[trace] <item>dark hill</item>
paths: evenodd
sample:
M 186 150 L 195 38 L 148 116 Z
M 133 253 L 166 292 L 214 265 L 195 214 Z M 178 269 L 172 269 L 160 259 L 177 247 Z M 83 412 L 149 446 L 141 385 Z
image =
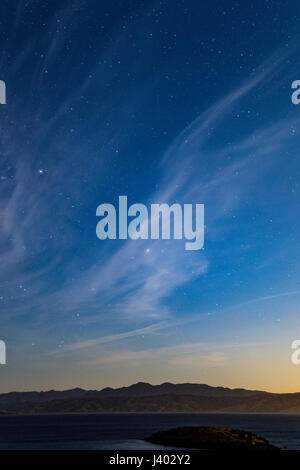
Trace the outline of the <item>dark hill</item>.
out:
M 220 387 L 213 387 L 202 384 L 178 384 L 164 383 L 160 385 L 153 385 L 141 382 L 128 387 L 124 387 L 117 389 L 106 388 L 100 391 L 86 391 L 78 388 L 64 391 L 32 392 L 16 392 L 0 395 L 0 410 L 12 412 L 23 413 L 106 412 L 226 412 L 231 413 L 235 412 L 246 413 L 256 412 L 267 413 L 300 413 L 300 393 L 288 394 L 274 394 L 266 392 L 241 389 L 232 389 Z
M 197 384 L 189 383 L 175 384 L 166 382 L 159 385 L 152 385 L 148 383 L 139 382 L 128 387 L 124 387 L 116 389 L 106 388 L 99 392 L 103 396 L 147 396 L 168 394 L 183 395 L 210 396 L 249 396 L 259 394 L 265 394 L 266 392 L 241 389 L 233 389 L 221 387 L 214 387 L 204 384 Z
M 173 446 L 181 448 L 207 449 L 216 450 L 272 450 L 278 450 L 280 449 L 270 444 L 267 440 L 247 431 L 227 429 L 222 427 L 200 426 L 183 427 L 157 432 L 144 440 L 146 441 L 165 446 Z

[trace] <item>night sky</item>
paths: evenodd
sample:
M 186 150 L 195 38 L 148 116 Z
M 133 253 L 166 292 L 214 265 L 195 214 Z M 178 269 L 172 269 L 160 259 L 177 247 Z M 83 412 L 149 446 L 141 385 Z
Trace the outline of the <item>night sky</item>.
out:
M 160 382 L 195 382 L 234 387 L 256 388 L 279 392 L 300 391 L 300 368 L 291 363 L 291 342 L 300 337 L 300 215 L 299 155 L 300 107 L 291 103 L 291 83 L 300 78 L 300 1 L 164 0 L 160 1 L 96 0 L 2 0 L 0 4 L 0 77 L 7 85 L 7 105 L 0 105 L 0 336 L 7 344 L 7 365 L 0 367 L 0 391 L 80 387 L 87 388 L 128 385 L 137 381 Z M 103 202 L 117 205 L 119 195 L 128 195 L 128 203 L 201 203 L 205 205 L 205 245 L 202 251 L 186 251 L 182 240 L 99 240 L 96 235 L 96 207 Z

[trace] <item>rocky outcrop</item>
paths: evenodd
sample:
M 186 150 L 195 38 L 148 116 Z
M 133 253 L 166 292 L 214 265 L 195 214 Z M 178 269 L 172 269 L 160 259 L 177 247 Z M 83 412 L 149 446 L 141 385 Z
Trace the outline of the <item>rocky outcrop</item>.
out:
M 145 441 L 165 446 L 185 448 L 220 450 L 278 450 L 280 449 L 270 444 L 267 440 L 252 433 L 241 430 L 227 429 L 222 427 L 200 426 L 194 426 L 192 427 L 182 427 L 158 432 L 145 439 Z

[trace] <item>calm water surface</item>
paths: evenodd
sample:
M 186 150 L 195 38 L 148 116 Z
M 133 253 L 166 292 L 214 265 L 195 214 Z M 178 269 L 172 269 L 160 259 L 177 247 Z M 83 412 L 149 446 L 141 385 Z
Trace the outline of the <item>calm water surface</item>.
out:
M 300 415 L 244 414 L 73 414 L 65 415 L 4 416 L 0 416 L 0 449 L 133 449 L 161 449 L 162 447 L 143 442 L 143 439 L 156 431 L 178 426 L 195 425 L 217 425 L 232 428 L 238 428 L 250 431 L 268 439 L 273 444 L 290 449 L 300 449 Z

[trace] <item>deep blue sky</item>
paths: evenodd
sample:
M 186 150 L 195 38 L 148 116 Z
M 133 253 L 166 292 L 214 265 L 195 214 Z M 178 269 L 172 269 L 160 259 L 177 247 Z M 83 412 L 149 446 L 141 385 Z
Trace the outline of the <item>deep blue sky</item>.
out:
M 299 226 L 299 136 L 300 108 L 291 103 L 291 82 L 300 78 L 299 43 L 300 4 L 296 1 L 150 1 L 31 1 L 3 0 L 0 5 L 0 78 L 7 84 L 7 105 L 0 105 L 0 255 L 0 338 L 7 342 L 8 364 L 0 369 L 1 391 L 56 388 L 79 386 L 87 388 L 123 385 L 136 381 L 193 381 L 232 386 L 256 387 L 277 391 L 294 391 L 300 388 L 299 370 L 290 363 L 290 343 L 299 336 Z M 130 202 L 205 203 L 205 248 L 200 252 L 186 252 L 181 241 L 100 241 L 96 236 L 96 208 L 101 202 L 117 203 L 118 195 L 127 195 Z

